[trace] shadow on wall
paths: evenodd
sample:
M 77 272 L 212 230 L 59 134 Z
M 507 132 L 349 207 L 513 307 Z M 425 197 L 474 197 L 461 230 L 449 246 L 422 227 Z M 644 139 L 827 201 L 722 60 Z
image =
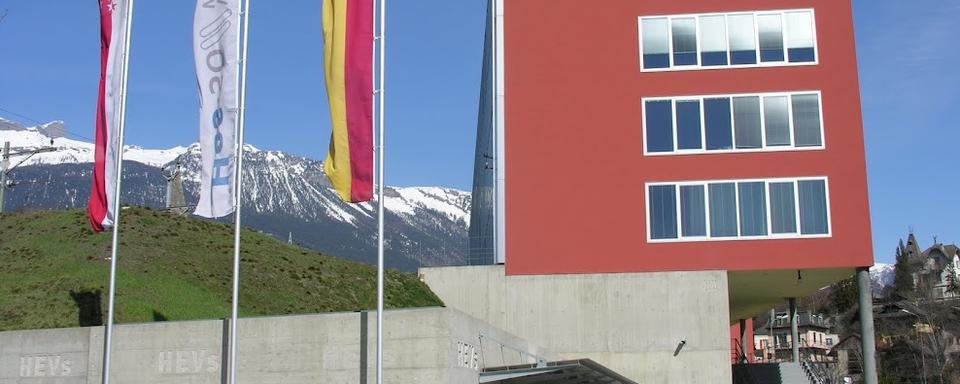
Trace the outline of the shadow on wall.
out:
M 100 290 L 82 290 L 80 291 L 71 291 L 70 296 L 76 304 L 78 308 L 78 324 L 83 327 L 88 326 L 98 326 L 103 325 L 103 315 L 101 307 L 101 302 L 102 294 Z

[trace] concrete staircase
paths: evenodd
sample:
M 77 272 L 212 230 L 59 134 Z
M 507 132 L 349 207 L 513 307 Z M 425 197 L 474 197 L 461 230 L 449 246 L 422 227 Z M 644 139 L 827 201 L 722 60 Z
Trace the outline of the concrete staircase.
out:
M 799 363 L 775 363 L 773 364 L 739 364 L 733 366 L 733 384 L 817 384 Z

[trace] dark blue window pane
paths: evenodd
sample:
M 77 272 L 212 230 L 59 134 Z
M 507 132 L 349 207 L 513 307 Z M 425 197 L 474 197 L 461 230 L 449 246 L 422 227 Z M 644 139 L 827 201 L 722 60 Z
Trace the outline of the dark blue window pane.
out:
M 720 98 L 716 99 L 704 99 L 705 126 L 706 142 L 707 150 L 721 150 L 732 149 L 733 142 L 732 135 L 730 98 Z
M 647 152 L 669 152 L 674 150 L 673 139 L 673 131 L 672 102 L 668 100 L 648 101 L 645 108 Z
M 816 58 L 815 57 L 815 51 L 812 47 L 810 48 L 793 48 L 789 49 L 789 62 L 814 62 Z
M 787 234 L 796 233 L 796 216 L 794 184 L 790 182 L 784 183 L 770 183 L 770 215 L 771 219 L 772 233 L 777 234 Z
M 693 65 L 697 65 L 697 56 L 695 52 L 688 52 L 684 53 L 674 53 L 674 66 Z
M 679 149 L 702 149 L 700 101 L 677 101 L 677 137 Z
M 748 183 L 739 183 L 739 202 L 741 236 L 762 236 L 767 235 L 766 206 L 766 196 L 764 182 L 750 182 Z
M 644 68 L 650 69 L 661 68 L 669 68 L 669 54 L 643 54 L 644 62 Z
M 651 239 L 673 239 L 677 238 L 676 188 L 674 185 L 664 185 L 660 186 L 650 186 L 649 190 L 650 208 L 650 235 Z
M 731 64 L 736 65 L 756 64 L 756 51 L 731 51 Z
M 737 221 L 736 196 L 735 183 L 709 184 L 710 218 L 710 232 L 712 237 L 736 237 L 738 234 Z
M 701 185 L 695 186 L 684 186 L 680 187 L 681 203 L 681 227 L 682 235 L 686 237 L 706 236 L 705 188 Z
M 701 55 L 701 64 L 704 66 L 720 66 L 727 65 L 727 52 L 703 52 Z
M 826 186 L 823 180 L 798 181 L 800 213 L 801 233 L 805 235 L 812 234 L 828 234 L 827 206 L 826 199 Z
M 784 61 L 784 57 L 783 50 L 767 50 L 765 49 L 760 51 L 761 61 L 764 62 L 779 62 Z

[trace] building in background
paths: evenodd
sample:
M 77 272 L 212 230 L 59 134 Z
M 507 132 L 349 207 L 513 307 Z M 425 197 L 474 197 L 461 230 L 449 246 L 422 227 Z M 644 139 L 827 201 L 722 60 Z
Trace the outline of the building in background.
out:
M 832 363 L 836 361 L 836 356 L 830 356 L 830 352 L 839 343 L 839 336 L 831 331 L 831 326 L 823 314 L 815 314 L 808 312 L 798 312 L 798 319 L 799 336 L 801 360 L 809 362 L 824 363 Z M 789 362 L 792 358 L 791 354 L 793 339 L 788 312 L 776 313 L 772 322 L 754 330 L 754 349 L 757 362 Z
M 475 260 L 490 266 L 423 269 L 420 274 L 446 304 L 546 346 L 565 358 L 589 357 L 638 382 L 730 382 L 731 332 L 744 351 L 753 351 L 750 317 L 789 298 L 802 297 L 873 265 L 863 135 L 851 2 L 831 0 L 747 0 L 660 2 L 609 0 L 599 7 L 572 0 L 494 0 L 484 57 L 485 68 L 478 131 L 473 218 L 472 239 L 492 239 L 475 249 L 494 253 Z

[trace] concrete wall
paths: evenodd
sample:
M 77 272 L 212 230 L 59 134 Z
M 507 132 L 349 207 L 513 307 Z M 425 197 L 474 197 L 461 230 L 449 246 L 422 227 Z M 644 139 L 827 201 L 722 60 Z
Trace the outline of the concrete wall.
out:
M 371 383 L 375 381 L 375 357 L 376 322 L 375 313 L 339 313 L 241 319 L 238 325 L 239 349 L 238 383 Z M 495 366 L 535 362 L 531 355 L 555 357 L 528 342 L 455 310 L 444 308 L 389 311 L 385 313 L 384 379 L 391 383 L 477 383 L 479 370 L 486 365 Z M 226 329 L 222 320 L 119 325 L 115 328 L 112 367 L 112 383 L 220 383 L 225 358 L 223 340 Z M 99 383 L 101 374 L 103 327 L 0 332 L 0 384 L 82 384 Z M 509 348 L 525 351 L 523 355 Z
M 433 291 L 448 305 L 547 348 L 566 359 L 589 358 L 639 383 L 729 383 L 731 379 L 727 279 L 723 271 L 602 274 L 505 276 L 504 266 L 423 268 L 419 273 Z M 682 340 L 687 341 L 681 352 L 674 357 L 674 351 Z

